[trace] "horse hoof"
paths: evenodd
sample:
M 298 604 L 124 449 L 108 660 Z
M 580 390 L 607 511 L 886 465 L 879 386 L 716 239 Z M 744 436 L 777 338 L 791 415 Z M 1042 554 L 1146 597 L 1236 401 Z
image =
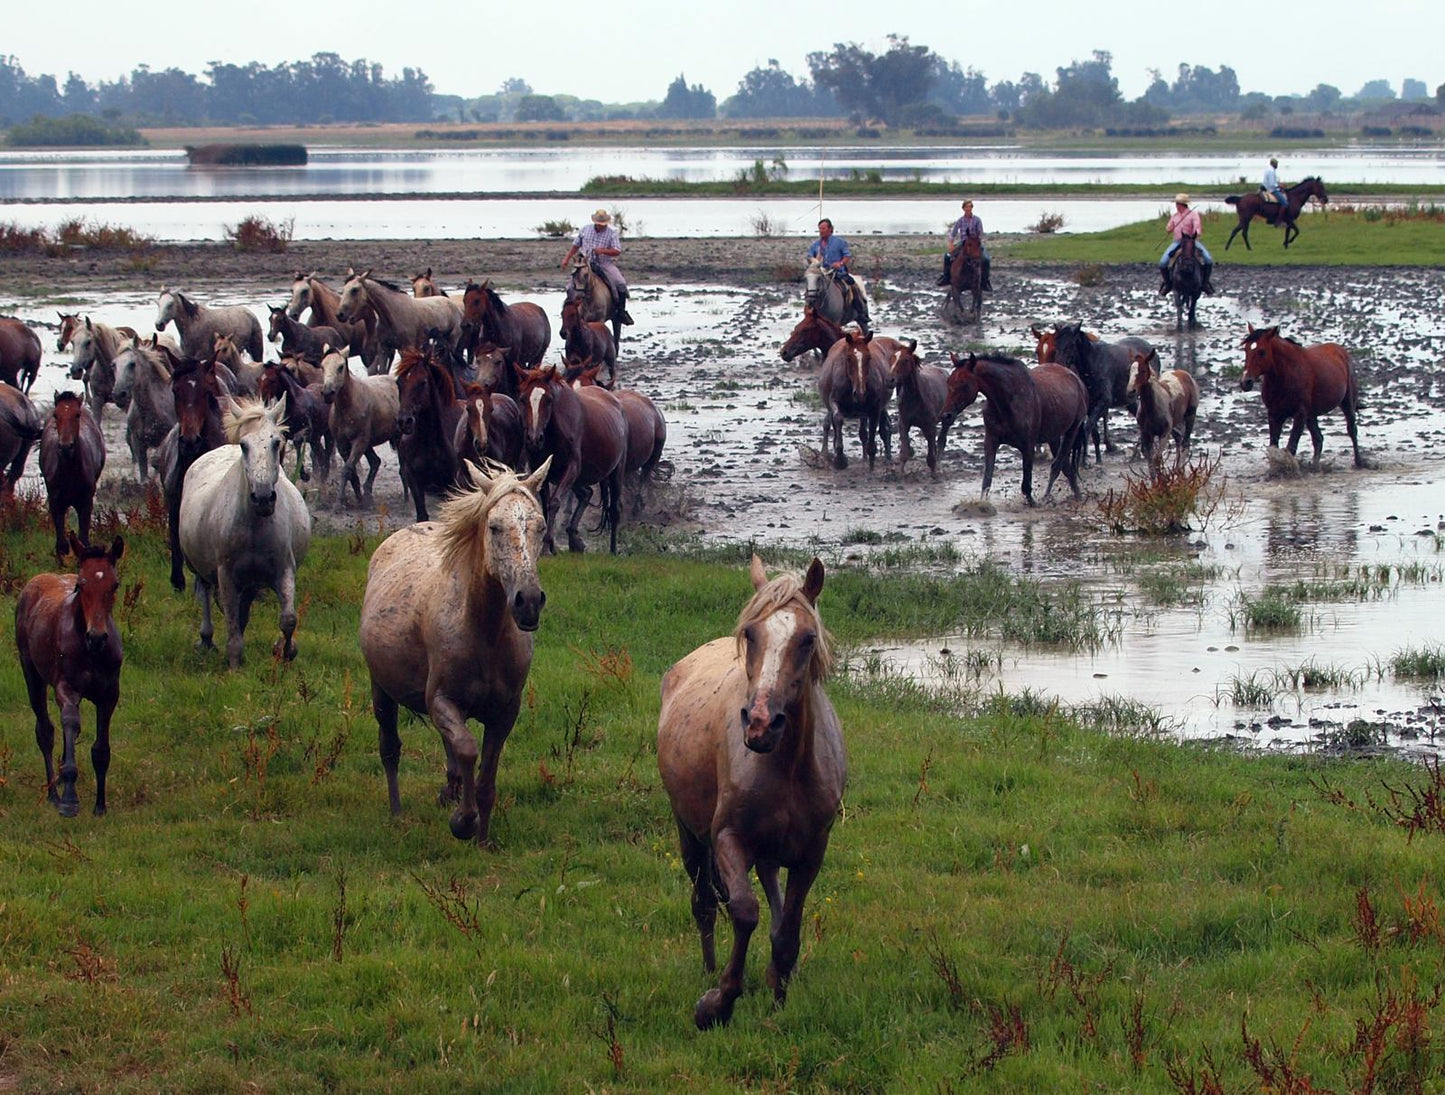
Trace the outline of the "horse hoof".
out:
M 184 592 L 186 588 L 186 583 L 183 577 L 177 578 L 173 576 L 171 579 L 171 585 L 174 590 L 178 592 Z
M 477 835 L 478 819 L 477 813 L 464 814 L 459 810 L 452 814 L 449 822 L 449 826 L 453 836 L 460 840 L 471 840 Z
M 194 649 L 198 652 L 203 653 L 216 650 L 214 644 L 210 639 L 204 638 L 199 638 L 194 645 Z
M 586 550 L 585 542 L 579 537 L 569 537 L 569 551 L 576 553 L 584 553 Z
M 79 806 L 78 801 L 69 801 L 62 799 L 57 805 L 57 812 L 62 817 L 69 818 L 73 818 L 77 816 L 79 812 Z
M 93 815 L 96 817 L 102 817 L 106 815 L 107 811 L 106 807 L 98 804 L 93 808 Z
M 833 460 L 833 467 L 837 470 L 843 470 L 848 466 L 846 457 L 841 452 L 836 454 Z
M 297 654 L 297 649 L 295 641 L 282 637 L 273 642 L 272 653 L 273 658 L 283 658 L 288 661 L 294 660 Z
M 730 1020 L 732 1012 L 731 1002 L 725 1002 L 719 989 L 711 989 L 700 998 L 695 1009 L 695 1023 L 699 1030 L 707 1030 L 717 1025 L 726 1025 Z

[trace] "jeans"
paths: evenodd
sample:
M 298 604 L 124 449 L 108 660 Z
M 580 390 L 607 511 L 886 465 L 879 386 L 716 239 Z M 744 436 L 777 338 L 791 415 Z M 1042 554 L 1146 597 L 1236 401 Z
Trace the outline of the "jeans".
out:
M 1159 261 L 1159 267 L 1161 271 L 1166 270 L 1172 257 L 1182 244 L 1182 240 L 1175 240 L 1168 247 Z M 1201 260 L 1206 266 L 1211 266 L 1215 263 L 1206 247 L 1200 242 L 1196 241 L 1195 246 Z

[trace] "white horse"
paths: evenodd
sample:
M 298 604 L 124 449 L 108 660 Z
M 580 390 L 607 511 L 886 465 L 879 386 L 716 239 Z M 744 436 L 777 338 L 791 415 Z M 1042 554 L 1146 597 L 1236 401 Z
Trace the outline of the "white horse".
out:
M 263 360 L 265 344 L 259 319 L 244 306 L 209 307 L 199 304 L 180 291 L 162 287 L 158 299 L 158 309 L 155 325 L 156 332 L 161 332 L 173 320 L 178 330 L 184 358 L 204 359 L 212 352 L 214 335 L 218 332 L 232 336 L 238 346 L 256 361 Z
M 117 404 L 128 403 L 126 436 L 140 482 L 144 483 L 149 473 L 148 452 L 159 447 L 176 422 L 174 397 L 171 388 L 171 370 L 165 354 L 155 346 L 132 339 L 123 342 L 112 362 L 115 373 L 113 395 Z
M 374 450 L 379 444 L 396 441 L 399 398 L 396 377 L 389 373 L 358 378 L 351 372 L 345 351 L 332 351 L 323 358 L 322 396 L 330 407 L 329 424 L 334 443 L 343 456 L 344 464 L 338 488 L 337 505 L 344 508 L 346 487 L 349 481 L 355 490 L 358 504 L 363 502 L 363 490 L 356 472 L 357 462 L 364 454 L 371 468 L 364 488 L 365 502 L 370 503 L 373 484 L 380 466 L 380 458 Z
M 839 325 L 855 322 L 862 324 L 864 313 L 857 306 L 856 299 L 848 294 L 844 285 L 833 272 L 824 268 L 820 259 L 812 259 L 804 272 L 805 293 L 804 298 L 806 307 L 812 307 L 818 314 Z M 853 292 L 859 295 L 863 292 L 861 285 L 855 278 Z
M 227 620 L 227 661 L 233 670 L 242 663 L 244 633 L 254 599 L 262 589 L 273 588 L 280 602 L 280 637 L 272 650 L 289 659 L 295 657 L 296 571 L 309 546 L 312 518 L 298 489 L 280 472 L 285 436 L 281 423 L 285 412 L 285 398 L 265 409 L 258 401 L 227 399 L 224 422 L 230 444 L 200 456 L 186 473 L 180 510 L 179 544 L 186 563 L 195 574 L 195 592 L 203 610 L 198 642 L 202 648 L 213 648 L 211 602 L 214 593 Z

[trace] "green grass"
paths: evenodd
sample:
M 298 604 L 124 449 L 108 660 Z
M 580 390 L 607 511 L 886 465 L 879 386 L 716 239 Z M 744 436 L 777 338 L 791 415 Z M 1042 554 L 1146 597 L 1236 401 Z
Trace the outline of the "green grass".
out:
M 1445 644 L 1438 643 L 1415 647 L 1409 647 L 1396 652 L 1392 659 L 1391 663 L 1395 676 L 1424 679 L 1440 678 L 1445 675 Z
M 107 818 L 63 821 L 42 800 L 31 722 L 13 654 L 0 661 L 0 1087 L 25 1091 L 874 1091 L 1177 1090 L 1168 1071 L 1213 1061 L 1227 1090 L 1262 1089 L 1240 1030 L 1286 1052 L 1317 1087 L 1354 1091 L 1367 1061 L 1354 1032 L 1386 1012 L 1384 997 L 1419 1002 L 1426 1042 L 1387 1026 L 1380 1065 L 1397 1090 L 1439 1091 L 1445 1056 L 1441 1008 L 1427 999 L 1445 959 L 1439 924 L 1441 828 L 1411 803 L 1439 801 L 1438 773 L 1408 765 L 1240 755 L 1155 738 L 1147 708 L 1122 699 L 1071 712 L 1038 694 L 985 696 L 967 710 L 862 676 L 832 684 L 851 753 L 850 786 L 826 862 L 805 911 L 803 954 L 786 1009 L 774 1011 L 762 983 L 767 933 L 755 935 L 746 994 L 730 1027 L 699 1035 L 690 1009 L 707 986 L 653 748 L 660 674 L 691 646 L 729 630 L 750 588 L 737 546 L 709 561 L 658 555 L 549 558 L 541 568 L 548 597 L 525 705 L 501 763 L 494 852 L 453 841 L 434 796 L 443 768 L 436 732 L 416 720 L 403 723 L 402 818 L 389 818 L 355 625 L 367 558 L 378 538 L 318 537 L 299 575 L 305 605 L 296 664 L 275 666 L 265 655 L 275 630 L 275 602 L 263 601 L 250 621 L 247 667 L 233 675 L 193 649 L 195 607 L 168 589 L 160 536 L 135 533 L 122 568 L 126 657 Z M 826 621 L 846 643 L 933 627 L 979 588 L 996 614 L 1016 615 L 1027 596 L 992 572 L 961 584 L 831 570 L 820 603 Z M 33 527 L 0 533 L 0 647 L 10 648 L 16 581 L 51 566 L 47 536 Z M 83 803 L 94 789 L 88 758 L 81 760 Z
M 1247 252 L 1238 236 L 1227 253 L 1223 247 L 1238 219 L 1232 214 L 1209 213 L 1203 216 L 1203 238 L 1222 268 L 1232 265 L 1445 265 L 1445 248 L 1441 248 L 1442 225 L 1438 219 L 1423 217 L 1396 220 L 1370 219 L 1357 212 L 1306 213 L 1301 219 L 1301 233 L 1287 251 L 1282 246 L 1282 232 L 1257 219 L 1249 231 L 1253 250 Z M 1022 260 L 1091 263 L 1155 262 L 1168 244 L 1163 216 L 1095 233 L 1064 234 L 998 243 L 996 255 Z

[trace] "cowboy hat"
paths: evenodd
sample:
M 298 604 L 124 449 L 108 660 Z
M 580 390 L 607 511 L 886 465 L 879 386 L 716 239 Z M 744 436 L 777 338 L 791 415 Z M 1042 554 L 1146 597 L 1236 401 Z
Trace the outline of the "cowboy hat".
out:
M 1187 193 L 1180 192 L 1176 195 L 1174 200 L 1176 204 L 1182 204 L 1188 206 L 1190 203 L 1190 199 Z
M 612 218 L 606 209 L 598 209 L 592 215 L 591 219 L 594 224 L 605 225 L 609 224 Z

